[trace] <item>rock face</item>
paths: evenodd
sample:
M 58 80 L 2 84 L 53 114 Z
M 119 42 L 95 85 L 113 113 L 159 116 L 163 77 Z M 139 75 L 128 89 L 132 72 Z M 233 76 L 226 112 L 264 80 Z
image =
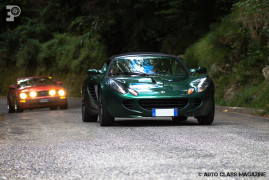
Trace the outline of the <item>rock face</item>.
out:
M 269 82 L 269 66 L 267 66 L 263 68 L 262 71 L 264 76 L 267 82 L 268 80 Z

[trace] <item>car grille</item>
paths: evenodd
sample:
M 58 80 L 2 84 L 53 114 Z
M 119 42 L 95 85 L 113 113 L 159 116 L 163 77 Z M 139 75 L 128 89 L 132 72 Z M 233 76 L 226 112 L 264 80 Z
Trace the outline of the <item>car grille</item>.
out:
M 97 97 L 95 91 L 95 86 L 94 85 L 90 85 L 88 86 L 90 93 L 90 94 L 94 101 L 97 101 Z
M 48 96 L 49 96 L 49 91 L 38 91 L 37 93 L 37 97 Z
M 138 102 L 141 107 L 145 109 L 150 110 L 154 108 L 176 108 L 180 109 L 185 107 L 188 103 L 188 99 L 181 98 L 179 99 L 143 99 Z

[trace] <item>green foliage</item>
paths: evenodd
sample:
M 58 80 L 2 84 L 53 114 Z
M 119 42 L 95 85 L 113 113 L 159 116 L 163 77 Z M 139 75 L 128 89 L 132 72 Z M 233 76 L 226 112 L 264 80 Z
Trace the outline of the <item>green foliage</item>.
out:
M 55 34 L 53 39 L 43 44 L 38 58 L 38 62 L 39 72 L 41 73 L 46 71 L 51 72 L 58 72 L 56 71 L 68 72 L 83 73 L 89 68 L 99 68 L 105 60 L 104 52 L 105 48 L 93 38 L 90 39 L 81 44 L 81 36 L 74 36 L 67 34 Z
M 223 18 L 219 24 L 213 24 L 210 32 L 199 41 L 188 48 L 185 52 L 184 60 L 190 67 L 204 66 L 209 69 L 209 73 L 214 80 L 216 87 L 216 98 L 217 104 L 233 106 L 242 106 L 268 109 L 268 84 L 266 83 L 261 71 L 265 66 L 269 64 L 269 46 L 268 48 L 269 37 L 267 33 L 268 25 L 268 12 L 269 2 L 264 0 L 246 0 L 237 3 L 234 7 L 233 12 L 229 15 Z
M 19 68 L 28 67 L 28 68 L 32 67 L 36 67 L 37 63 L 37 57 L 39 53 L 40 49 L 40 44 L 38 40 L 33 39 L 29 39 L 25 42 L 24 46 L 21 46 L 17 53 L 17 59 L 16 66 Z
M 263 41 L 264 39 L 263 37 L 267 38 L 268 40 L 269 36 L 269 25 L 268 23 L 269 19 L 269 15 L 268 11 L 269 7 L 269 3 L 268 0 L 244 0 L 246 1 L 242 1 L 235 4 L 235 7 L 239 8 L 240 12 L 239 18 L 245 28 L 249 29 L 251 33 L 252 38 L 257 42 Z

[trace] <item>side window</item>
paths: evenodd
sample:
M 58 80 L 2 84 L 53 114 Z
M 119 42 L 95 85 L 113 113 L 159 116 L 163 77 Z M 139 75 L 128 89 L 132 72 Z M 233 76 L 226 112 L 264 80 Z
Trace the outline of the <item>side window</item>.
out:
M 174 61 L 172 64 L 172 74 L 175 75 L 187 75 L 187 73 L 183 68 L 181 64 L 177 61 Z

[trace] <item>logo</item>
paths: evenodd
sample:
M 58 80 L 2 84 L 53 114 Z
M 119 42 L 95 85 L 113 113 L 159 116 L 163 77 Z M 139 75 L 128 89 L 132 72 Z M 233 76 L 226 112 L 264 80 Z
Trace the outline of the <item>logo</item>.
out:
M 7 15 L 8 17 L 6 19 L 7 22 L 12 22 L 14 21 L 14 17 L 18 17 L 20 15 L 21 11 L 20 7 L 16 5 L 8 5 L 7 4 L 6 9 L 10 11 L 8 13 L 7 11 Z

